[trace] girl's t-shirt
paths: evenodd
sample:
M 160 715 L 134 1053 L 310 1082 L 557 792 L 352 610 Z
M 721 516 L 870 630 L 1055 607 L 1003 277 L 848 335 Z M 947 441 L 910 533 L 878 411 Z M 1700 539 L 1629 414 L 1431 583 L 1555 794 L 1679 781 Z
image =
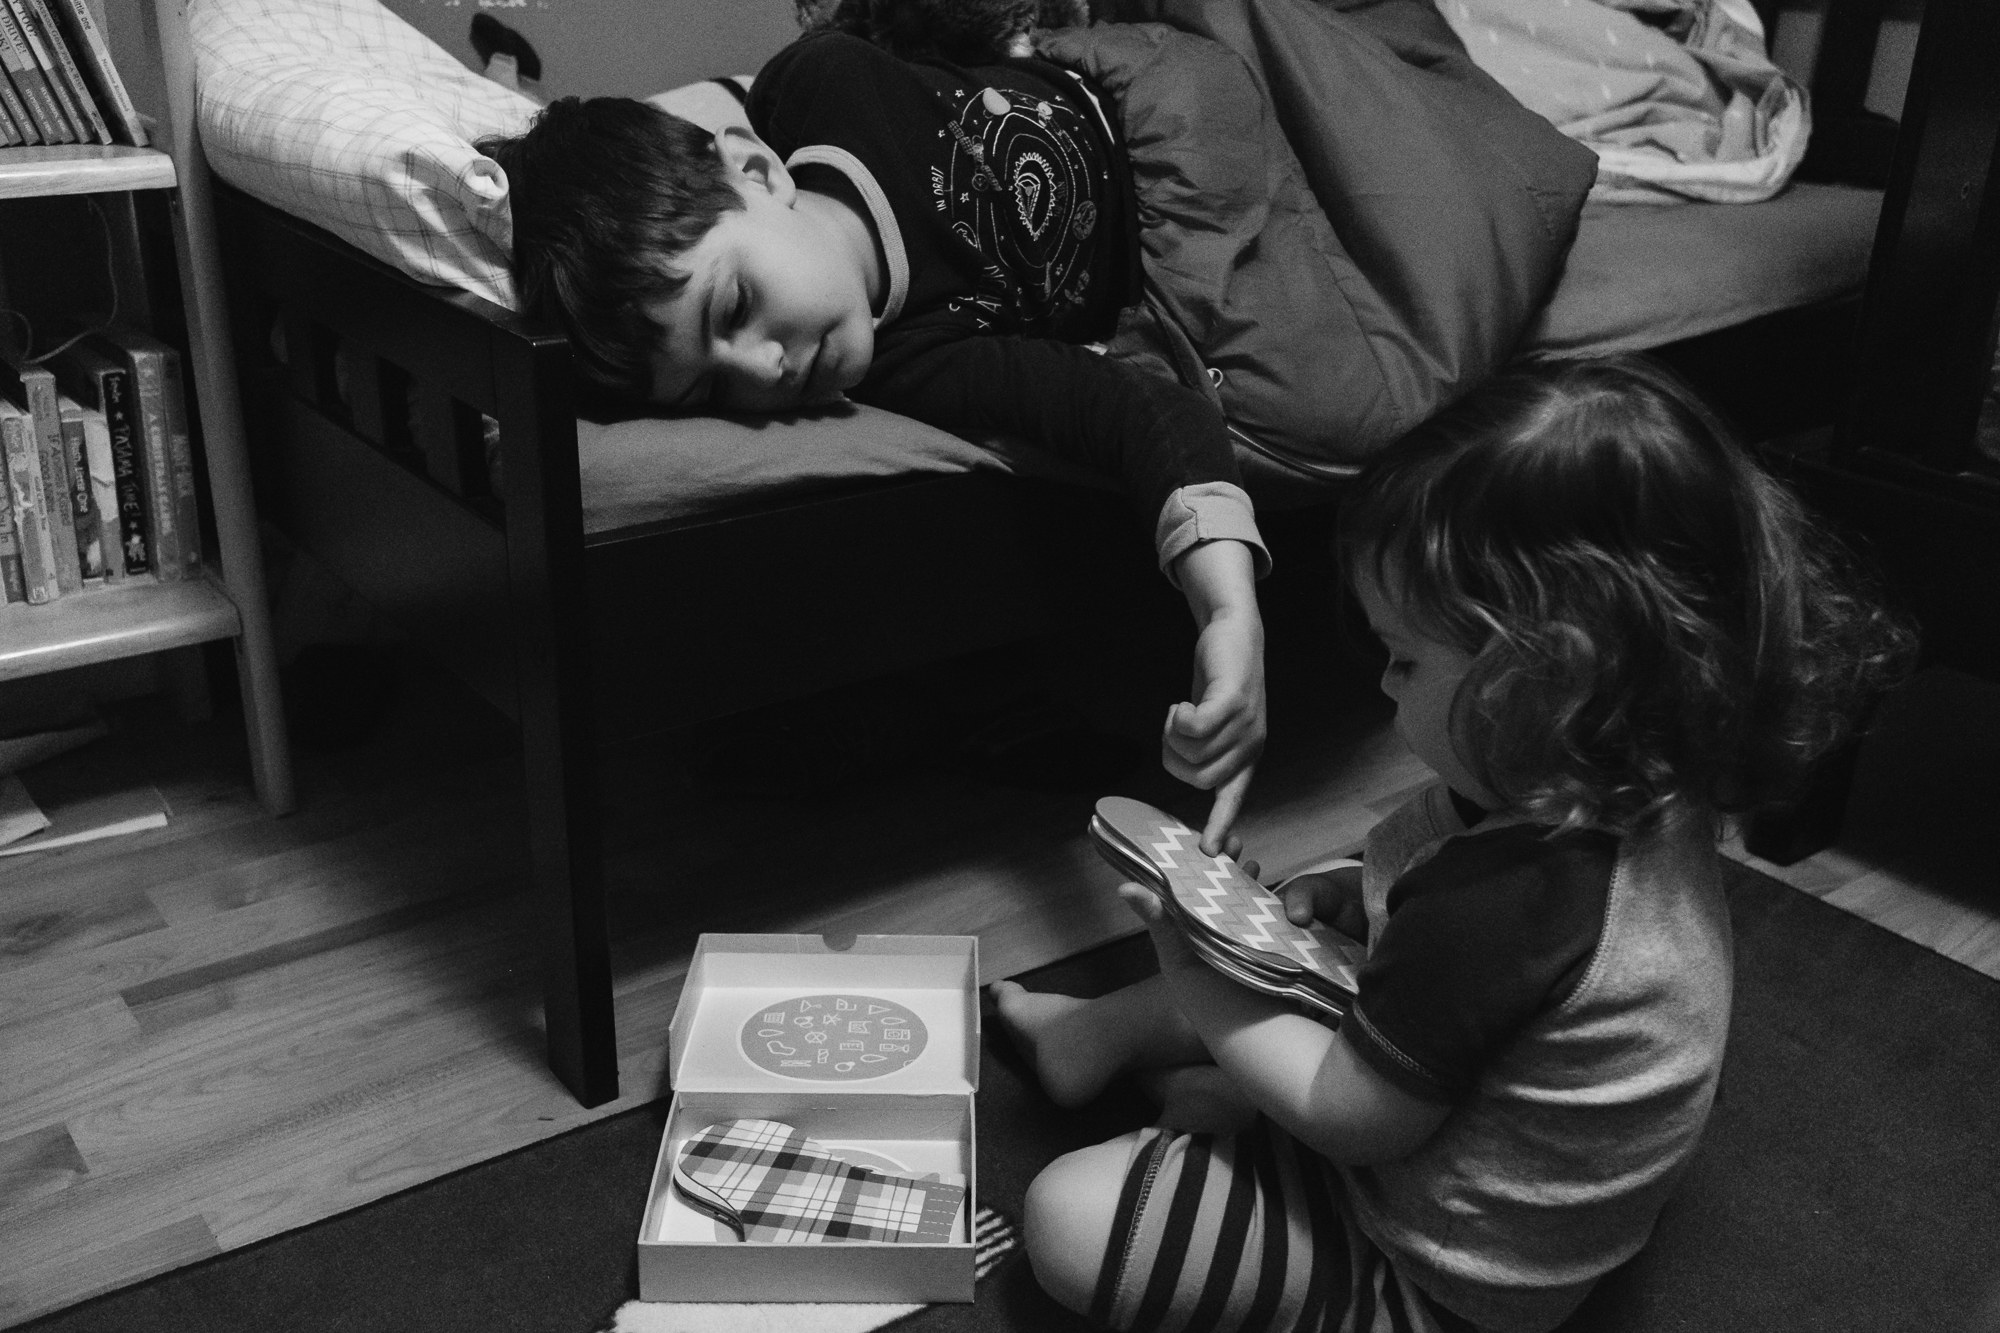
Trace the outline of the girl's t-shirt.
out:
M 1361 969 L 1348 1039 L 1371 1066 L 1396 1085 L 1423 1099 L 1450 1104 L 1469 1094 L 1494 1056 L 1538 1015 L 1557 1007 L 1573 992 L 1599 941 L 1617 858 L 1617 839 L 1597 829 L 1557 833 L 1542 824 L 1514 823 L 1484 833 L 1470 819 L 1472 831 L 1445 841 L 1432 857 L 1400 877 L 1388 893 L 1386 922 Z
M 1370 831 L 1362 873 L 1371 949 L 1343 1040 L 1401 1086 L 1452 1105 L 1438 1129 L 1403 1160 L 1337 1168 L 1358 1224 L 1404 1275 L 1453 1313 L 1495 1333 L 1545 1333 L 1571 1314 L 1596 1280 L 1641 1247 L 1709 1115 L 1726 1041 L 1733 977 L 1728 911 L 1713 826 L 1698 811 L 1676 810 L 1640 834 L 1547 834 L 1515 816 L 1492 816 L 1470 829 L 1441 783 L 1420 792 Z

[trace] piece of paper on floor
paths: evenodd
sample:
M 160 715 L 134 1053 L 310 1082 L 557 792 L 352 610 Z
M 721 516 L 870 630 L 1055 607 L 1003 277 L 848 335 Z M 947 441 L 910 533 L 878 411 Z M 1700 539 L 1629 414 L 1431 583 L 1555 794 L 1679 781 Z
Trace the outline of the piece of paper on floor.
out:
M 43 829 L 0 846 L 0 857 L 22 855 L 164 826 L 169 822 L 165 802 L 157 788 L 147 782 L 136 786 L 60 802 L 52 801 L 43 809 L 47 824 Z
M 10 774 L 0 778 L 0 847 L 47 828 L 51 821 L 41 810 L 18 777 Z

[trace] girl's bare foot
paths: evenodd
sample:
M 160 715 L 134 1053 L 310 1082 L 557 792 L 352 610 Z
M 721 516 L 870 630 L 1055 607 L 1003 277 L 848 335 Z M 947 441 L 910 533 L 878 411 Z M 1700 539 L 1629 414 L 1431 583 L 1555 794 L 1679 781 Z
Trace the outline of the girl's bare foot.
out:
M 998 981 L 991 985 L 997 1014 L 1035 1070 L 1044 1092 L 1059 1106 L 1078 1107 L 1094 1100 L 1118 1071 L 1088 1050 L 1088 1020 L 1077 1021 L 1089 1000 L 1051 993 L 1031 992 L 1013 981 Z

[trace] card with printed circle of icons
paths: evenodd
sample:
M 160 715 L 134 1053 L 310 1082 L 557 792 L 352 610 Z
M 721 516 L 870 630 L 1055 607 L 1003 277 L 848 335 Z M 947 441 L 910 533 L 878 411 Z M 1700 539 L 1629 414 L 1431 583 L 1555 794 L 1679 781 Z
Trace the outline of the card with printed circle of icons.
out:
M 858 994 L 836 993 L 801 996 L 762 1005 L 744 1022 L 741 1039 L 744 1055 L 759 1067 L 785 1077 L 824 1081 L 873 1079 L 905 1068 L 922 1054 L 928 1039 L 922 1020 L 906 1005 L 879 997 Z

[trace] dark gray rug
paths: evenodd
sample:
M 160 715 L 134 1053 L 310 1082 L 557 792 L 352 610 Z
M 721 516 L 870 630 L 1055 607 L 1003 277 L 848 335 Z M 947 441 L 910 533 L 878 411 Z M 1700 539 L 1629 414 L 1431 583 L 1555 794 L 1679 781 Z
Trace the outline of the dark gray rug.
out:
M 1571 1329 L 1695 1333 L 1950 1333 L 1971 1328 L 1972 1312 L 2000 1270 L 2000 983 L 1740 867 L 1730 883 L 1738 946 L 1737 1007 L 1720 1103 L 1702 1148 L 1647 1250 L 1600 1286 Z M 656 1105 L 620 1115 L 341 1216 L 59 1312 L 25 1327 L 45 1333 L 589 1333 L 636 1292 L 634 1241 L 666 1108 Z M 1052 1157 L 1144 1122 L 1144 1107 L 1116 1096 L 1082 1116 L 1053 1109 L 1000 1051 L 987 1051 L 978 1098 L 981 1200 L 1017 1217 L 1028 1181 Z M 1063 1333 L 1082 1324 L 1044 1298 L 1018 1258 L 982 1282 L 976 1305 L 929 1307 L 894 1327 L 901 1333 Z M 1152 969 L 1145 938 L 1133 937 L 1024 977 L 1031 987 L 1086 995 L 1116 987 Z

